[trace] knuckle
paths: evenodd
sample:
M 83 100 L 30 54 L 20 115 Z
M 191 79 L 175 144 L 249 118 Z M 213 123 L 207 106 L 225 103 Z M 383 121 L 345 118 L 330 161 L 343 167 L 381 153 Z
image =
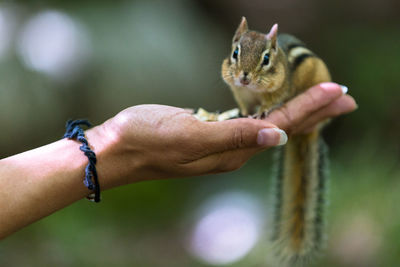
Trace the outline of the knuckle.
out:
M 286 122 L 286 124 L 290 126 L 291 125 L 294 123 L 293 118 L 288 108 L 287 104 L 285 104 L 280 108 L 278 110 L 282 116 L 283 118 Z
M 244 132 L 244 128 L 240 127 L 239 127 L 234 130 L 234 131 L 232 139 L 232 147 L 235 149 L 241 148 L 245 146 L 246 145 L 245 143 Z
M 312 92 L 312 91 L 309 90 L 304 93 L 305 97 L 306 95 L 305 100 L 305 107 L 308 108 L 316 106 L 318 104 L 316 98 Z

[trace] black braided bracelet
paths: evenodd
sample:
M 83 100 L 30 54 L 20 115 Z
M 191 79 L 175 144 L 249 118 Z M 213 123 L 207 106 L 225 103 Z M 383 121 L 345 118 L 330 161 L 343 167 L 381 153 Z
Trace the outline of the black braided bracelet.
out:
M 85 137 L 83 129 L 78 125 L 86 125 L 87 127 L 91 127 L 91 124 L 86 120 L 68 120 L 66 124 L 66 132 L 63 137 L 64 138 L 75 139 L 81 142 L 80 150 L 84 152 L 84 153 L 88 158 L 89 162 L 85 169 L 85 174 L 84 185 L 90 190 L 94 190 L 94 194 L 90 194 L 86 197 L 91 201 L 100 202 L 100 187 L 99 183 L 95 164 L 97 160 L 95 153 L 91 150 Z

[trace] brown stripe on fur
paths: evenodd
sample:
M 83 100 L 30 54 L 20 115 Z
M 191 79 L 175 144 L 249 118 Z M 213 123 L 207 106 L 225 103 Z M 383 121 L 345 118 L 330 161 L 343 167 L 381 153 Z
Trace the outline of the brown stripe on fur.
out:
M 305 210 L 307 198 L 307 175 L 308 173 L 306 169 L 308 168 L 305 163 L 306 159 L 308 158 L 307 154 L 308 148 L 308 136 L 295 136 L 293 142 L 294 146 L 293 147 L 294 151 L 293 151 L 295 162 L 291 162 L 296 167 L 292 169 L 291 177 L 292 181 L 290 181 L 293 185 L 293 191 L 294 196 L 293 207 L 293 216 L 291 224 L 292 226 L 292 245 L 295 250 L 298 251 L 300 250 L 304 242 L 305 232 Z

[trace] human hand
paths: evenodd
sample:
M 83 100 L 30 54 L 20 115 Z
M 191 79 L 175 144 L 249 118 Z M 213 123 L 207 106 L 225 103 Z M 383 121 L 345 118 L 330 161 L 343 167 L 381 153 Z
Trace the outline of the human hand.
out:
M 304 133 L 315 127 L 318 123 L 331 117 L 350 112 L 357 107 L 352 96 L 344 95 L 339 85 L 332 83 L 315 86 L 272 112 L 265 120 L 259 120 L 244 118 L 218 122 L 202 122 L 193 117 L 190 111 L 173 107 L 157 105 L 142 105 L 129 108 L 121 112 L 111 119 L 87 133 L 90 142 L 90 135 L 100 135 L 102 138 L 92 138 L 103 142 L 91 143 L 95 149 L 105 150 L 105 153 L 98 153 L 98 170 L 100 179 L 107 176 L 107 180 L 101 181 L 103 188 L 107 188 L 142 180 L 192 176 L 235 170 L 241 166 L 253 155 L 270 147 L 286 142 L 285 135 L 280 129 L 292 134 Z
M 141 180 L 191 176 L 228 171 L 236 169 L 243 165 L 251 156 L 260 151 L 286 141 L 286 134 L 274 125 L 265 121 L 244 118 L 219 122 L 202 122 L 195 118 L 191 111 L 174 107 L 158 105 L 139 105 L 124 110 L 103 124 L 88 131 L 87 135 L 90 143 L 96 150 L 104 151 L 98 154 L 98 167 L 99 177 L 108 177 L 106 181 L 100 181 L 103 188 L 111 187 Z M 117 174 L 110 170 L 118 169 Z

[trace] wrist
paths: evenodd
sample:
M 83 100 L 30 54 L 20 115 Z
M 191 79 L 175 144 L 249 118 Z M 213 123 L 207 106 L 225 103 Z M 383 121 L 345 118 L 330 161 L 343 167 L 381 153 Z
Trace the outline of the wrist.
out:
M 91 149 L 95 152 L 97 159 L 96 167 L 98 175 L 101 190 L 106 190 L 115 187 L 131 183 L 139 180 L 135 175 L 137 172 L 138 165 L 136 160 L 132 158 L 129 145 L 125 143 L 118 127 L 108 121 L 90 129 L 85 132 L 87 138 Z

